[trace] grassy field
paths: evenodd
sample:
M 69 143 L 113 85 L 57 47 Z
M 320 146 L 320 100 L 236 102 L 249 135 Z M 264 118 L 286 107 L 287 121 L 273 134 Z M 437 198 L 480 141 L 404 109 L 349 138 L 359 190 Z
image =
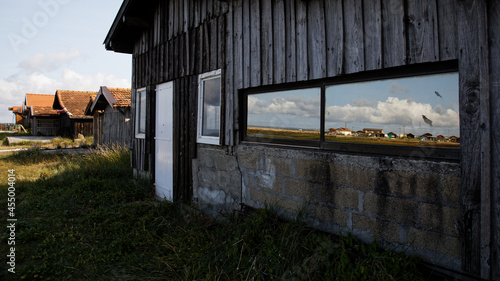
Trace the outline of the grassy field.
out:
M 0 167 L 3 181 L 0 185 L 0 216 L 4 224 L 0 233 L 0 280 L 423 280 L 423 274 L 417 270 L 419 258 L 393 253 L 374 244 L 362 244 L 351 236 L 344 238 L 311 230 L 300 221 L 283 221 L 273 215 L 272 207 L 249 214 L 227 214 L 224 220 L 207 218 L 190 206 L 155 201 L 152 197 L 152 185 L 147 181 L 132 178 L 129 154 L 123 149 L 96 150 L 92 154 L 79 155 L 47 154 L 34 149 L 0 159 Z M 7 204 L 12 194 L 8 194 L 8 177 L 10 169 L 15 169 L 15 209 L 8 209 Z M 9 212 L 14 212 L 15 224 L 14 246 L 8 244 L 12 235 L 8 225 Z M 6 258 L 10 253 L 10 247 L 15 247 L 15 273 L 10 273 Z
M 455 142 L 439 141 L 423 141 L 417 138 L 410 139 L 406 138 L 397 138 L 393 139 L 378 137 L 366 137 L 344 136 L 325 135 L 325 140 L 335 142 L 355 143 L 374 144 L 396 145 L 403 146 L 422 146 L 445 147 L 458 147 L 461 145 Z M 250 137 L 283 139 L 310 140 L 320 140 L 320 131 L 283 129 L 277 129 L 253 127 L 247 127 L 247 135 Z

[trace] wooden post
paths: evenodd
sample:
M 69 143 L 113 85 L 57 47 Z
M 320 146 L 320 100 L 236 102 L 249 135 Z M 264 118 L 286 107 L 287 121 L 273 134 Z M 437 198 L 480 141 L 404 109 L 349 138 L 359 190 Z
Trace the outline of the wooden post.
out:
M 459 224 L 459 232 L 462 248 L 462 269 L 485 278 L 490 278 L 490 215 L 491 211 L 490 196 L 490 154 L 489 85 L 487 20 L 486 1 L 459 0 L 457 17 L 459 50 L 459 87 L 461 138 L 461 220 Z

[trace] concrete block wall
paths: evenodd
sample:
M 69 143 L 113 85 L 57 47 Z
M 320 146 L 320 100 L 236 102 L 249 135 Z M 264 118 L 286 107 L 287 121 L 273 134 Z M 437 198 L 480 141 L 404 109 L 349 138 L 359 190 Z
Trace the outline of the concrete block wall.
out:
M 201 202 L 221 203 L 218 207 L 214 205 L 212 211 L 223 209 L 227 210 L 241 202 L 254 207 L 263 207 L 267 204 L 277 208 L 285 216 L 293 217 L 300 213 L 312 227 L 334 233 L 351 233 L 368 243 L 374 240 L 391 249 L 420 255 L 427 261 L 453 269 L 460 269 L 460 246 L 454 220 L 459 219 L 460 201 L 460 164 L 451 162 L 440 162 L 417 159 L 336 154 L 331 152 L 246 145 L 239 145 L 234 153 L 228 154 L 222 149 L 200 148 L 195 171 L 195 194 Z

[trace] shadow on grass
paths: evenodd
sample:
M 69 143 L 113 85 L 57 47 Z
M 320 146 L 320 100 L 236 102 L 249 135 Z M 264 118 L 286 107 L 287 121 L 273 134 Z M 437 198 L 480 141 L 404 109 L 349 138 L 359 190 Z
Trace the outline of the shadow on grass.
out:
M 311 230 L 300 221 L 282 221 L 269 209 L 258 210 L 250 214 L 235 213 L 227 216 L 224 221 L 216 221 L 206 217 L 190 206 L 157 201 L 153 200 L 152 184 L 147 180 L 134 178 L 131 171 L 129 154 L 124 149 L 110 149 L 84 155 L 24 155 L 6 159 L 16 164 L 31 165 L 57 160 L 58 164 L 36 179 L 16 182 L 16 234 L 15 238 L 16 274 L 7 273 L 7 263 L 0 264 L 0 279 L 89 280 L 343 280 L 417 280 L 422 278 L 416 268 L 417 259 L 381 249 L 376 244 L 364 245 L 351 236 L 343 238 Z M 9 233 L 5 228 L 1 233 L 0 249 L 2 253 L 7 253 Z M 7 199 L 2 196 L 0 206 L 7 206 Z M 1 208 L 0 216 L 7 217 L 6 208 Z M 0 191 L 6 193 L 7 186 L 0 186 Z

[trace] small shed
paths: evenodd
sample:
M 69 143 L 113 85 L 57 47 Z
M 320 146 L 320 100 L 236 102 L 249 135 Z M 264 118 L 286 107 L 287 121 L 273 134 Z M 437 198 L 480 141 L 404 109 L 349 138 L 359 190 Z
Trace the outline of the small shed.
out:
M 33 135 L 37 135 L 54 136 L 59 135 L 60 131 L 60 117 L 57 112 L 57 111 L 52 108 L 52 104 L 54 97 L 53 95 L 39 94 L 35 94 L 27 93 L 25 99 L 24 103 L 26 111 L 23 113 L 26 115 L 27 121 L 25 125 L 31 126 Z
M 86 116 L 85 112 L 89 99 L 91 95 L 95 95 L 99 92 L 85 91 L 57 90 L 53 99 L 53 103 L 52 107 L 60 114 L 61 121 L 60 122 L 60 134 L 64 137 L 76 138 L 80 134 L 87 136 L 91 136 L 93 133 L 93 120 L 91 116 Z
M 97 96 L 91 99 L 85 112 L 86 116 L 93 116 L 93 128 L 94 144 L 98 145 L 114 143 L 129 146 L 131 138 L 131 119 L 130 115 L 131 95 L 131 89 L 119 88 L 109 88 L 105 86 L 101 86 Z

